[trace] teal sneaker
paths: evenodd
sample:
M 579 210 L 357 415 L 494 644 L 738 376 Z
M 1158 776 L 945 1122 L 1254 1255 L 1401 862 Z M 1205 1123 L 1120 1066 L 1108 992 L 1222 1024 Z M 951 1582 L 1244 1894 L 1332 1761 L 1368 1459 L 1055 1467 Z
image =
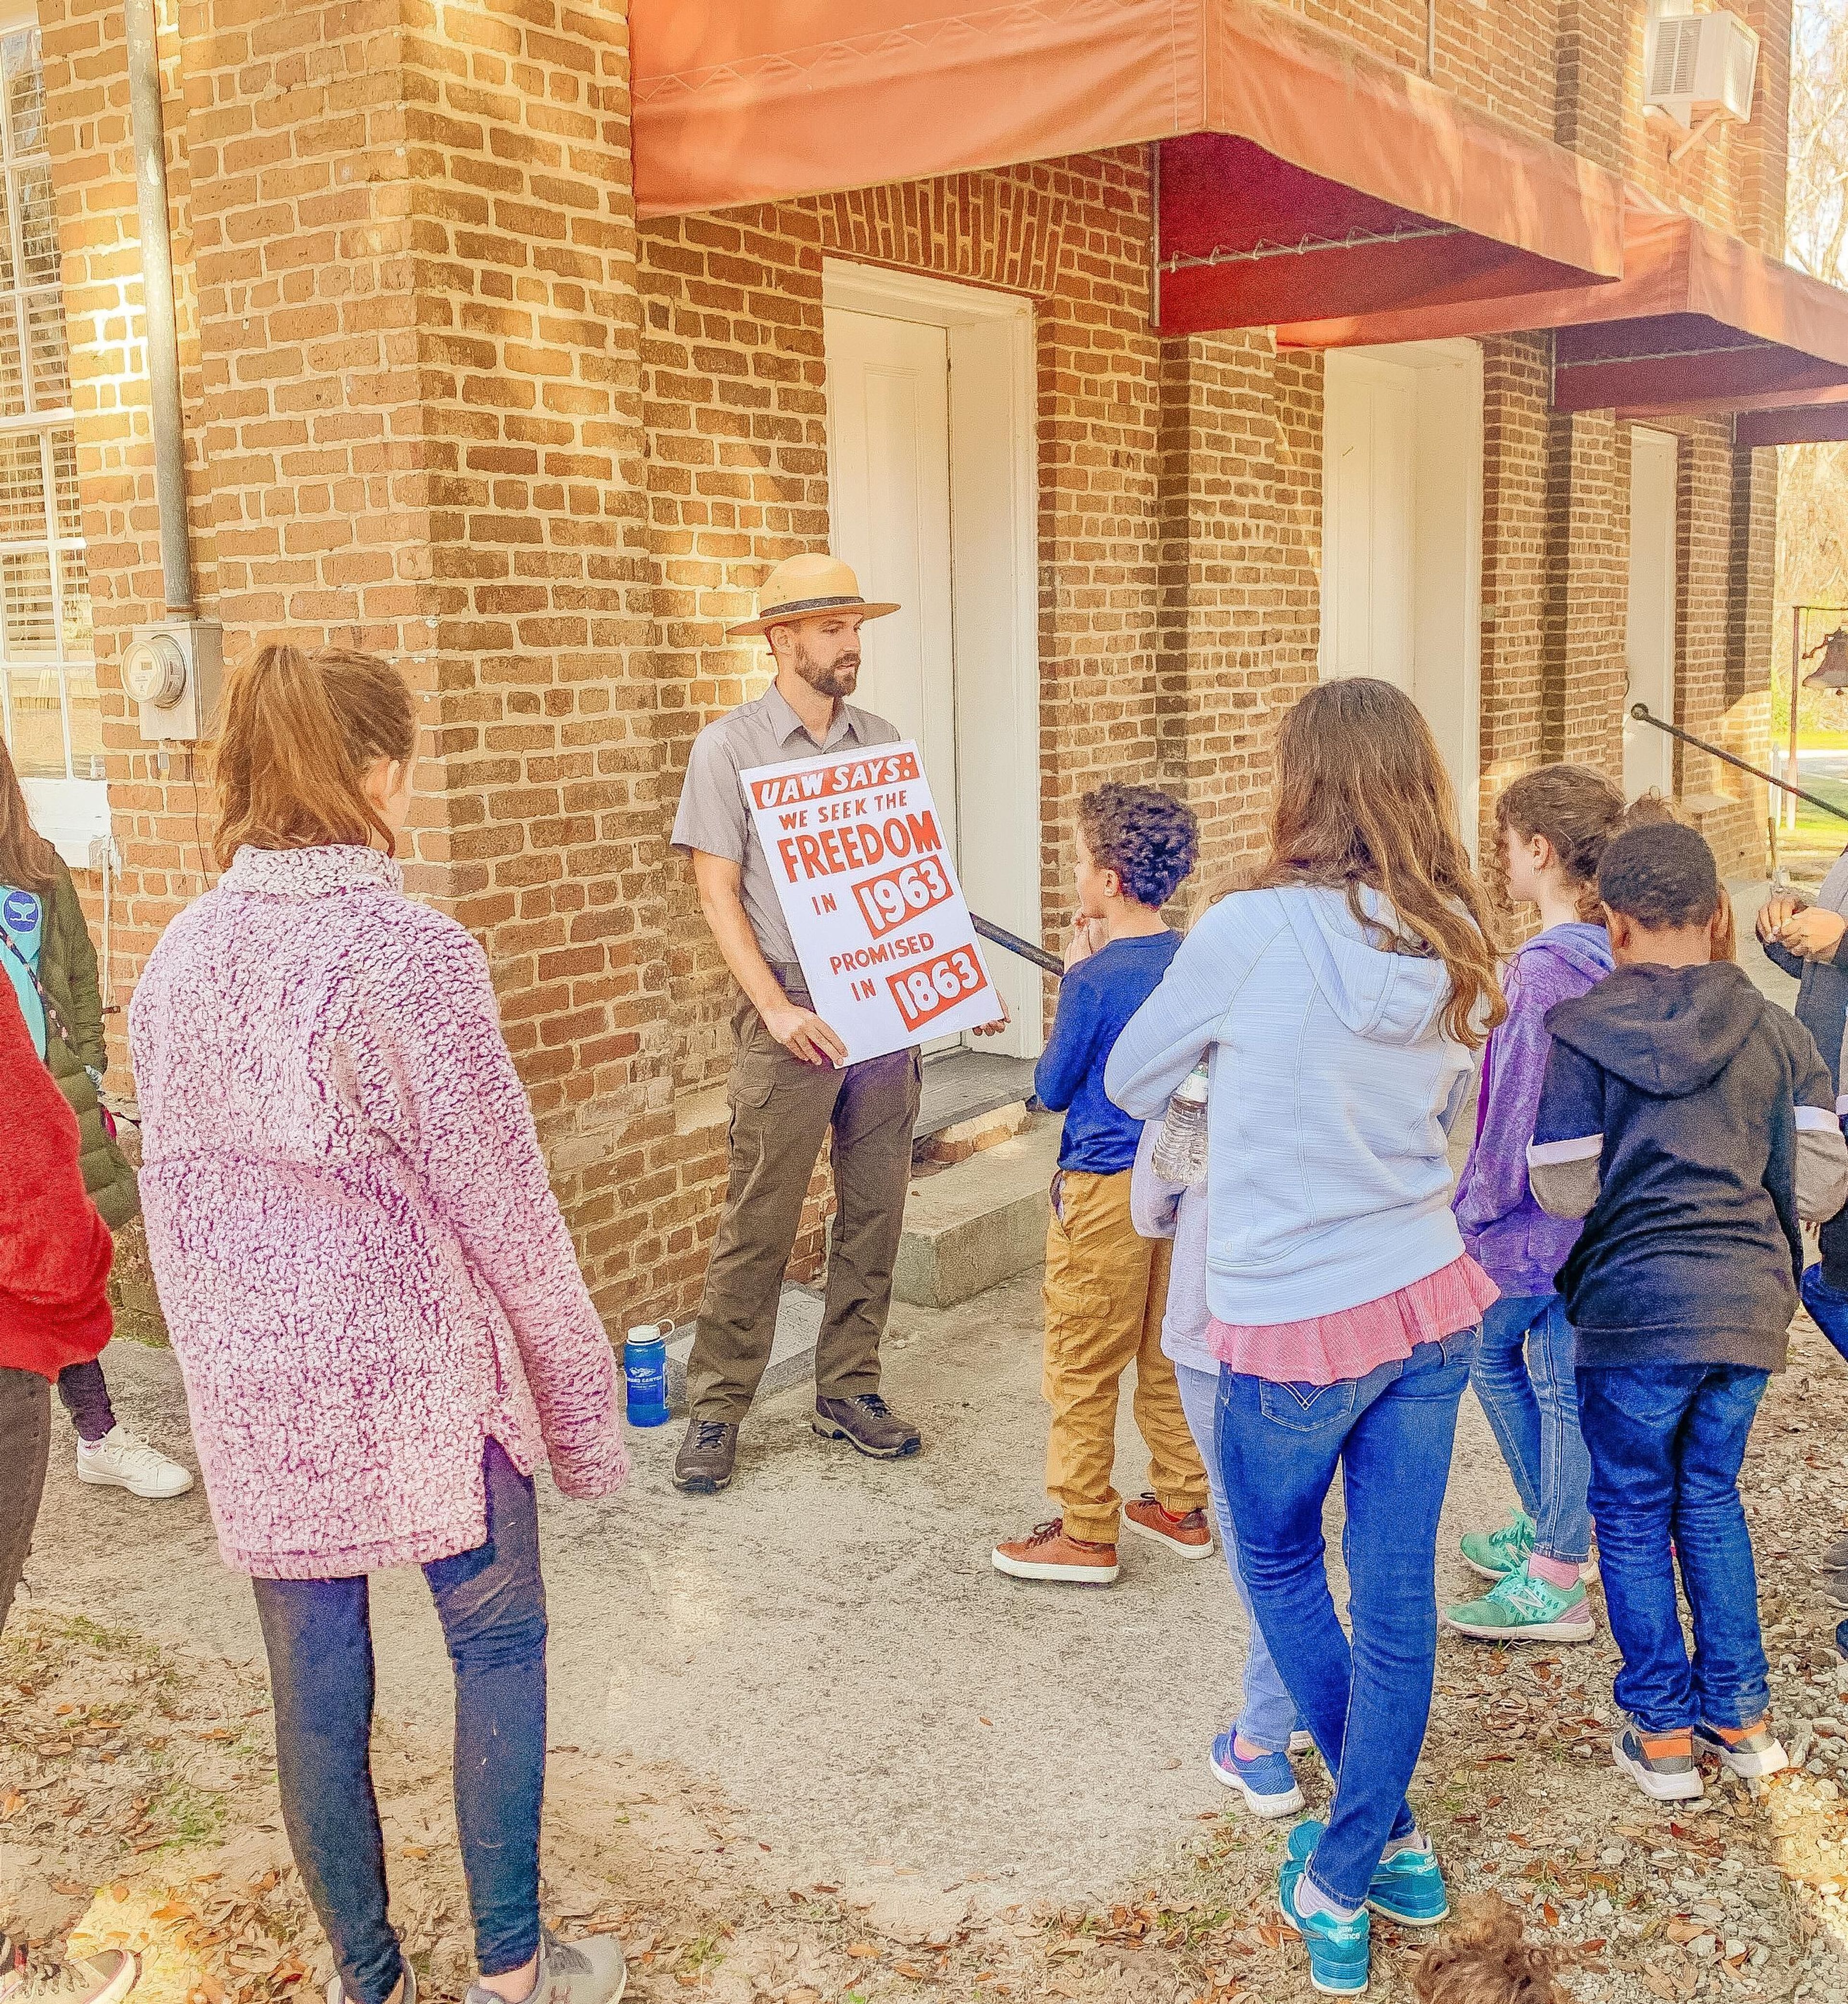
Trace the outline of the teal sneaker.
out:
M 1523 1570 L 1502 1578 L 1486 1596 L 1447 1608 L 1444 1619 L 1451 1627 L 1465 1635 L 1496 1641 L 1529 1640 L 1573 1643 L 1592 1641 L 1597 1632 L 1583 1584 L 1563 1589 Z
M 1370 1883 L 1366 1906 L 1385 1918 L 1406 1926 L 1436 1926 L 1447 1917 L 1450 1911 L 1444 1876 L 1427 1841 L 1423 1849 L 1407 1849 L 1381 1860 Z M 1325 1828 L 1321 1820 L 1307 1819 L 1293 1827 L 1286 1847 L 1293 1862 L 1305 1865 Z
M 1297 1855 L 1294 1831 L 1279 1878 L 1279 1905 L 1284 1921 L 1301 1936 L 1308 1954 L 1311 1986 L 1321 1994 L 1339 1996 L 1356 1995 L 1367 1988 L 1370 1946 L 1370 1920 L 1364 1908 L 1350 1922 L 1338 1922 L 1325 1914 L 1300 1914 L 1295 1902 L 1304 1873 L 1306 1855 Z
M 1524 1511 L 1516 1508 L 1507 1524 L 1493 1532 L 1465 1533 L 1458 1547 L 1465 1562 L 1479 1575 L 1495 1581 L 1523 1570 L 1535 1546 L 1536 1533 L 1535 1523 Z

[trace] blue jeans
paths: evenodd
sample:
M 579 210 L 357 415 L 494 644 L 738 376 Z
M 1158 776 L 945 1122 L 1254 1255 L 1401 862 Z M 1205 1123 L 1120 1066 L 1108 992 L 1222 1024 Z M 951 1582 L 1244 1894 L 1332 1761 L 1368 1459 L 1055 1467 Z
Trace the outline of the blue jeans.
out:
M 1176 1376 L 1185 1417 L 1207 1472 L 1213 1511 L 1234 1586 L 1248 1619 L 1248 1636 L 1244 1673 L 1242 1708 L 1234 1730 L 1247 1741 L 1271 1753 L 1286 1751 L 1291 1734 L 1298 1729 L 1300 1717 L 1269 1650 L 1239 1569 L 1234 1531 L 1218 1465 L 1214 1437 L 1220 1373 L 1175 1364 Z
M 1330 1819 L 1307 1869 L 1317 1889 L 1342 1907 L 1361 1906 L 1387 1842 L 1416 1827 L 1405 1796 L 1423 1741 L 1433 1688 L 1437 1639 L 1434 1551 L 1458 1412 L 1477 1344 L 1472 1329 L 1381 1365 L 1363 1378 L 1319 1387 L 1222 1372 L 1217 1417 L 1217 1458 L 1237 1536 L 1240 1568 L 1275 1660 L 1335 1780 Z M 1343 1477 L 1353 1646 L 1337 1617 L 1326 1575 L 1321 1511 L 1338 1465 Z
M 545 1750 L 547 1631 L 534 1486 L 492 1441 L 485 1452 L 488 1538 L 480 1547 L 425 1565 L 457 1678 L 453 1781 L 457 1822 L 481 1971 L 491 1976 L 523 1967 L 539 1947 L 538 1847 Z M 382 1834 L 368 1760 L 375 1685 L 367 1578 L 254 1581 L 274 1692 L 279 1784 L 285 1830 L 313 1907 L 333 1948 L 346 1996 L 355 2004 L 384 2004 L 402 1971 L 399 1943 L 389 1923 Z
M 1758 1619 L 1755 1561 L 1737 1481 L 1748 1438 L 1769 1377 L 1766 1371 L 1729 1365 L 1663 1365 L 1579 1370 L 1580 1419 L 1592 1463 L 1591 1501 L 1598 1524 L 1601 1571 L 1611 1630 L 1624 1659 L 1614 1684 L 1614 1699 L 1649 1733 L 1678 1731 L 1698 1722 L 1735 1728 L 1754 1723 L 1769 1708 L 1768 1670 Z M 1677 1556 L 1692 1618 L 1696 1648 L 1690 1664 L 1677 1607 L 1675 1566 Z
M 1535 1551 L 1543 1558 L 1580 1564 L 1590 1556 L 1591 1519 L 1586 1498 L 1591 1466 L 1579 1426 L 1575 1373 L 1577 1341 L 1560 1295 L 1504 1297 L 1486 1310 L 1472 1382 L 1513 1477 L 1522 1507 L 1536 1526 Z

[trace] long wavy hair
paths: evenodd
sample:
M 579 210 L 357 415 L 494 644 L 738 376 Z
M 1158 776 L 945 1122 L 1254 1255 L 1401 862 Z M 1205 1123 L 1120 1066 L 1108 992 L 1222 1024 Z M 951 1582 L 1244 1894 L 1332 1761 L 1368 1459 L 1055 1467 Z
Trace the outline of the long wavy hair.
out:
M 1488 904 L 1461 840 L 1454 794 L 1430 730 L 1412 700 L 1395 686 L 1376 678 L 1353 678 L 1325 681 L 1310 691 L 1283 718 L 1276 745 L 1277 780 L 1267 860 L 1248 881 L 1253 888 L 1306 885 L 1340 889 L 1374 944 L 1384 950 L 1442 958 L 1451 983 L 1443 1021 L 1447 1035 L 1473 1049 L 1507 1013 L 1498 979 Z M 1376 891 L 1391 908 L 1394 926 L 1369 918 L 1360 900 L 1363 887 Z
M 16 772 L 5 744 L 0 741 L 0 883 L 48 898 L 54 885 L 58 857 L 52 845 L 34 829 Z

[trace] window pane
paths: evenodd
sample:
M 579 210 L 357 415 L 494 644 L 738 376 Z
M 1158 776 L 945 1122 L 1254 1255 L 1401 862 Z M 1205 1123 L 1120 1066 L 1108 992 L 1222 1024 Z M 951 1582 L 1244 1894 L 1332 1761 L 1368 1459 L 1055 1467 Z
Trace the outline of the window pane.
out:
M 40 436 L 35 433 L 0 434 L 0 540 L 46 540 L 47 535 L 43 485 L 43 468 Z
M 100 706 L 93 667 L 80 664 L 68 668 L 64 679 L 69 724 L 71 774 L 73 777 L 101 779 L 105 776 Z
M 93 657 L 93 635 L 86 555 L 81 549 L 65 549 L 59 555 L 63 602 L 64 635 L 62 652 L 67 662 Z
M 40 412 L 68 408 L 72 401 L 68 358 L 67 336 L 61 290 L 53 288 L 24 296 L 34 408 Z M 9 328 L 0 338 L 16 343 L 16 335 Z
M 15 156 L 43 150 L 47 144 L 44 128 L 42 62 L 38 29 L 33 27 L 10 33 L 0 40 L 0 82 L 5 91 L 9 152 Z
M 55 206 L 49 163 L 40 162 L 17 170 L 12 177 L 20 219 L 22 265 L 21 282 L 27 286 L 56 283 L 61 276 Z
M 0 556 L 0 634 L 3 634 L 6 659 L 13 661 L 55 660 L 57 650 L 48 556 L 41 551 Z
M 9 677 L 12 722 L 11 752 L 16 769 L 24 777 L 62 777 L 67 775 L 58 671 L 52 667 L 40 671 L 13 669 Z
M 81 515 L 77 474 L 77 459 L 74 430 L 58 430 L 51 433 L 51 441 L 57 531 L 60 537 L 75 538 L 81 536 Z
M 9 416 L 23 414 L 26 408 L 24 380 L 17 314 L 14 299 L 0 293 L 0 412 Z

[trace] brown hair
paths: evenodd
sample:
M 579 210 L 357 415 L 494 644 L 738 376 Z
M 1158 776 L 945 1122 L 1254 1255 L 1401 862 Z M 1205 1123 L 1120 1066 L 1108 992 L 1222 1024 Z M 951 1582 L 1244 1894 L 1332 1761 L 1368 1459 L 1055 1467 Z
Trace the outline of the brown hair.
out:
M 1601 909 L 1596 889 L 1597 871 L 1605 846 L 1622 825 L 1626 808 L 1622 791 L 1612 780 L 1588 767 L 1563 762 L 1540 766 L 1515 779 L 1498 797 L 1494 811 L 1498 839 L 1489 867 L 1492 880 L 1503 902 L 1508 902 L 1506 853 L 1500 838 L 1511 831 L 1524 841 L 1538 835 L 1548 842 L 1566 878 L 1577 890 L 1579 917 L 1587 923 L 1598 923 Z
M 278 644 L 265 647 L 228 678 L 212 766 L 217 797 L 216 856 L 224 867 L 242 845 L 273 850 L 337 845 L 365 846 L 381 836 L 388 853 L 395 848 L 391 833 L 364 789 L 366 769 L 381 757 L 408 764 L 415 750 L 417 727 L 411 693 L 397 668 L 377 656 L 334 647 L 311 650 Z
M 1444 1015 L 1446 1033 L 1472 1049 L 1507 1014 L 1489 938 L 1486 902 L 1461 839 L 1454 794 L 1429 727 L 1410 699 L 1393 685 L 1372 678 L 1330 680 L 1311 690 L 1283 716 L 1276 744 L 1277 782 L 1268 860 L 1253 881 L 1257 888 L 1307 884 L 1345 889 L 1349 909 L 1381 948 L 1442 958 L 1452 986 Z M 1358 895 L 1363 885 L 1380 892 L 1396 915 L 1396 931 L 1366 917 Z
M 0 741 L 0 882 L 46 897 L 51 892 L 55 881 L 56 853 L 51 844 L 33 829 L 13 762 L 4 743 Z
M 1567 1995 L 1556 1981 L 1560 1958 L 1556 1953 L 1524 1939 L 1521 1918 L 1505 1900 L 1486 1894 L 1458 1901 L 1458 1923 L 1424 1952 L 1412 1971 L 1412 1988 L 1421 2004 L 1566 2004 Z

